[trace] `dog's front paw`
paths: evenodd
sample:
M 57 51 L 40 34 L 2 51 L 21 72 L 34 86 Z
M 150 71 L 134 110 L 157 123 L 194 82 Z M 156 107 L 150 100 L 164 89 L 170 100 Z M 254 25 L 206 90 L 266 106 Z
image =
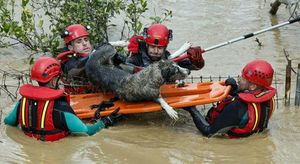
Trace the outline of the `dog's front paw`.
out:
M 169 105 L 167 103 L 161 96 L 155 99 L 155 101 L 159 103 L 160 103 L 161 106 L 167 113 L 172 119 L 176 120 L 180 117 L 178 117 L 178 113 Z
M 176 120 L 180 117 L 178 117 L 178 113 L 171 107 L 172 108 L 164 108 L 164 109 L 167 113 L 172 119 Z
M 184 49 L 189 49 L 192 45 L 193 44 L 189 42 L 185 42 L 180 48 L 186 50 Z

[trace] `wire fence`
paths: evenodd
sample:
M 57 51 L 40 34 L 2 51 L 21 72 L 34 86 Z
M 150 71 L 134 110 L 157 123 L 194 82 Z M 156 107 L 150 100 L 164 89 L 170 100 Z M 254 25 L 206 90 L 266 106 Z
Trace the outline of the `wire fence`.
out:
M 0 85 L 0 94 L 1 96 L 3 92 L 4 93 L 8 96 L 9 96 L 12 101 L 13 101 L 17 98 L 18 94 L 18 91 L 21 85 L 28 83 L 32 83 L 31 82 L 29 74 L 30 73 L 26 73 L 17 71 L 7 71 L 0 69 L 1 84 Z
M 30 83 L 31 85 L 32 83 L 31 79 L 30 81 L 30 76 L 28 72 L 19 72 L 15 71 L 11 72 L 5 71 L 0 69 L 0 77 L 1 81 L 0 88 L 0 95 L 5 94 L 13 101 L 15 101 L 16 100 L 18 96 L 18 92 L 21 85 Z M 237 80 L 240 76 L 232 75 L 224 76 L 218 75 L 220 76 L 189 76 L 186 80 L 185 78 L 184 82 L 194 83 L 199 82 L 209 82 L 220 81 L 224 81 L 228 78 L 233 78 Z M 282 75 L 278 75 L 276 72 L 273 81 L 273 85 L 277 90 L 279 86 L 284 84 L 284 83 L 281 79 L 285 79 L 283 78 L 277 78 L 280 76 L 284 76 Z M 72 84 L 64 84 L 66 86 L 70 87 L 70 85 L 72 85 L 72 87 L 77 87 L 81 86 L 80 84 L 76 83 Z M 278 95 L 277 93 L 276 98 L 277 101 L 285 99 L 284 98 L 284 96 Z
M 295 18 L 296 18 L 300 17 L 300 8 L 299 4 L 300 0 L 280 0 L 286 5 L 287 5 L 288 10 L 289 8 L 290 17 Z

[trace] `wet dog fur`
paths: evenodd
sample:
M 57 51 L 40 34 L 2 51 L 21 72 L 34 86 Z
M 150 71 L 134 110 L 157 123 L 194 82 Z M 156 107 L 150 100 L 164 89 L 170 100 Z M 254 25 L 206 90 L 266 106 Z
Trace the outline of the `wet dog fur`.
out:
M 114 65 L 113 59 L 116 54 L 116 50 L 110 44 L 105 44 L 100 47 L 94 52 L 91 54 L 89 59 L 86 64 L 85 69 L 88 78 L 92 84 L 99 87 L 104 91 L 110 91 L 116 94 L 118 97 L 128 101 L 142 101 L 149 100 L 159 102 L 165 110 L 169 110 L 167 113 L 177 117 L 177 112 L 172 109 L 161 97 L 160 92 L 160 86 L 167 83 L 185 79 L 189 75 L 190 71 L 177 65 L 177 64 L 168 60 L 161 60 L 150 65 L 139 72 L 135 74 L 131 74 L 121 69 L 116 65 Z

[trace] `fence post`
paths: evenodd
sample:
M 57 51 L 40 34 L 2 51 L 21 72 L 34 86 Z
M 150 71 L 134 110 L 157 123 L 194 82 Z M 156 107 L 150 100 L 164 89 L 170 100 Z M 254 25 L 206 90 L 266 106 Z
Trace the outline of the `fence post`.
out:
M 285 105 L 289 104 L 290 102 L 290 96 L 291 80 L 291 71 L 292 67 L 291 64 L 291 60 L 288 60 L 288 65 L 286 67 L 286 73 L 285 88 Z
M 277 73 L 276 71 L 274 74 L 274 80 L 276 91 L 278 89 L 278 85 L 276 84 L 278 84 Z M 279 106 L 279 97 L 277 92 L 276 94 L 276 105 L 277 109 L 276 107 L 277 110 Z
M 2 109 L 0 109 L 0 126 L 2 122 Z
M 279 7 L 281 4 L 282 3 L 278 0 L 274 1 L 276 2 L 271 3 L 271 8 L 269 12 L 270 14 L 275 15 L 276 15 L 277 12 Z
M 295 105 L 298 106 L 300 105 L 300 63 L 298 63 L 297 77 L 296 86 L 295 102 Z

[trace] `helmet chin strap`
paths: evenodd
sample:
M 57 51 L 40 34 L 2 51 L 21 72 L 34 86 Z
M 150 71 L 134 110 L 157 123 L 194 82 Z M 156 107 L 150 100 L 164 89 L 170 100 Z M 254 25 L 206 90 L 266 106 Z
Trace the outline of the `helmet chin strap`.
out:
M 242 89 L 240 84 L 238 87 L 238 91 L 251 91 L 250 88 L 251 82 L 250 82 L 247 80 L 246 84 L 243 84 L 247 86 L 243 86 L 243 87 Z
M 59 82 L 61 76 L 59 76 L 61 75 L 57 76 L 57 78 L 55 82 L 55 86 L 54 89 L 59 89 L 59 84 L 58 86 Z
M 59 87 L 58 83 L 60 79 L 60 76 L 55 76 L 57 77 L 52 78 L 50 82 L 49 82 L 47 86 L 52 89 L 57 89 L 55 90 L 59 89 Z M 54 79 L 55 78 L 57 79 Z
M 247 90 L 246 88 L 245 91 L 252 92 L 259 90 L 262 91 L 264 90 L 264 87 L 261 86 L 250 82 L 248 80 L 247 84 L 247 88 L 246 86 Z

